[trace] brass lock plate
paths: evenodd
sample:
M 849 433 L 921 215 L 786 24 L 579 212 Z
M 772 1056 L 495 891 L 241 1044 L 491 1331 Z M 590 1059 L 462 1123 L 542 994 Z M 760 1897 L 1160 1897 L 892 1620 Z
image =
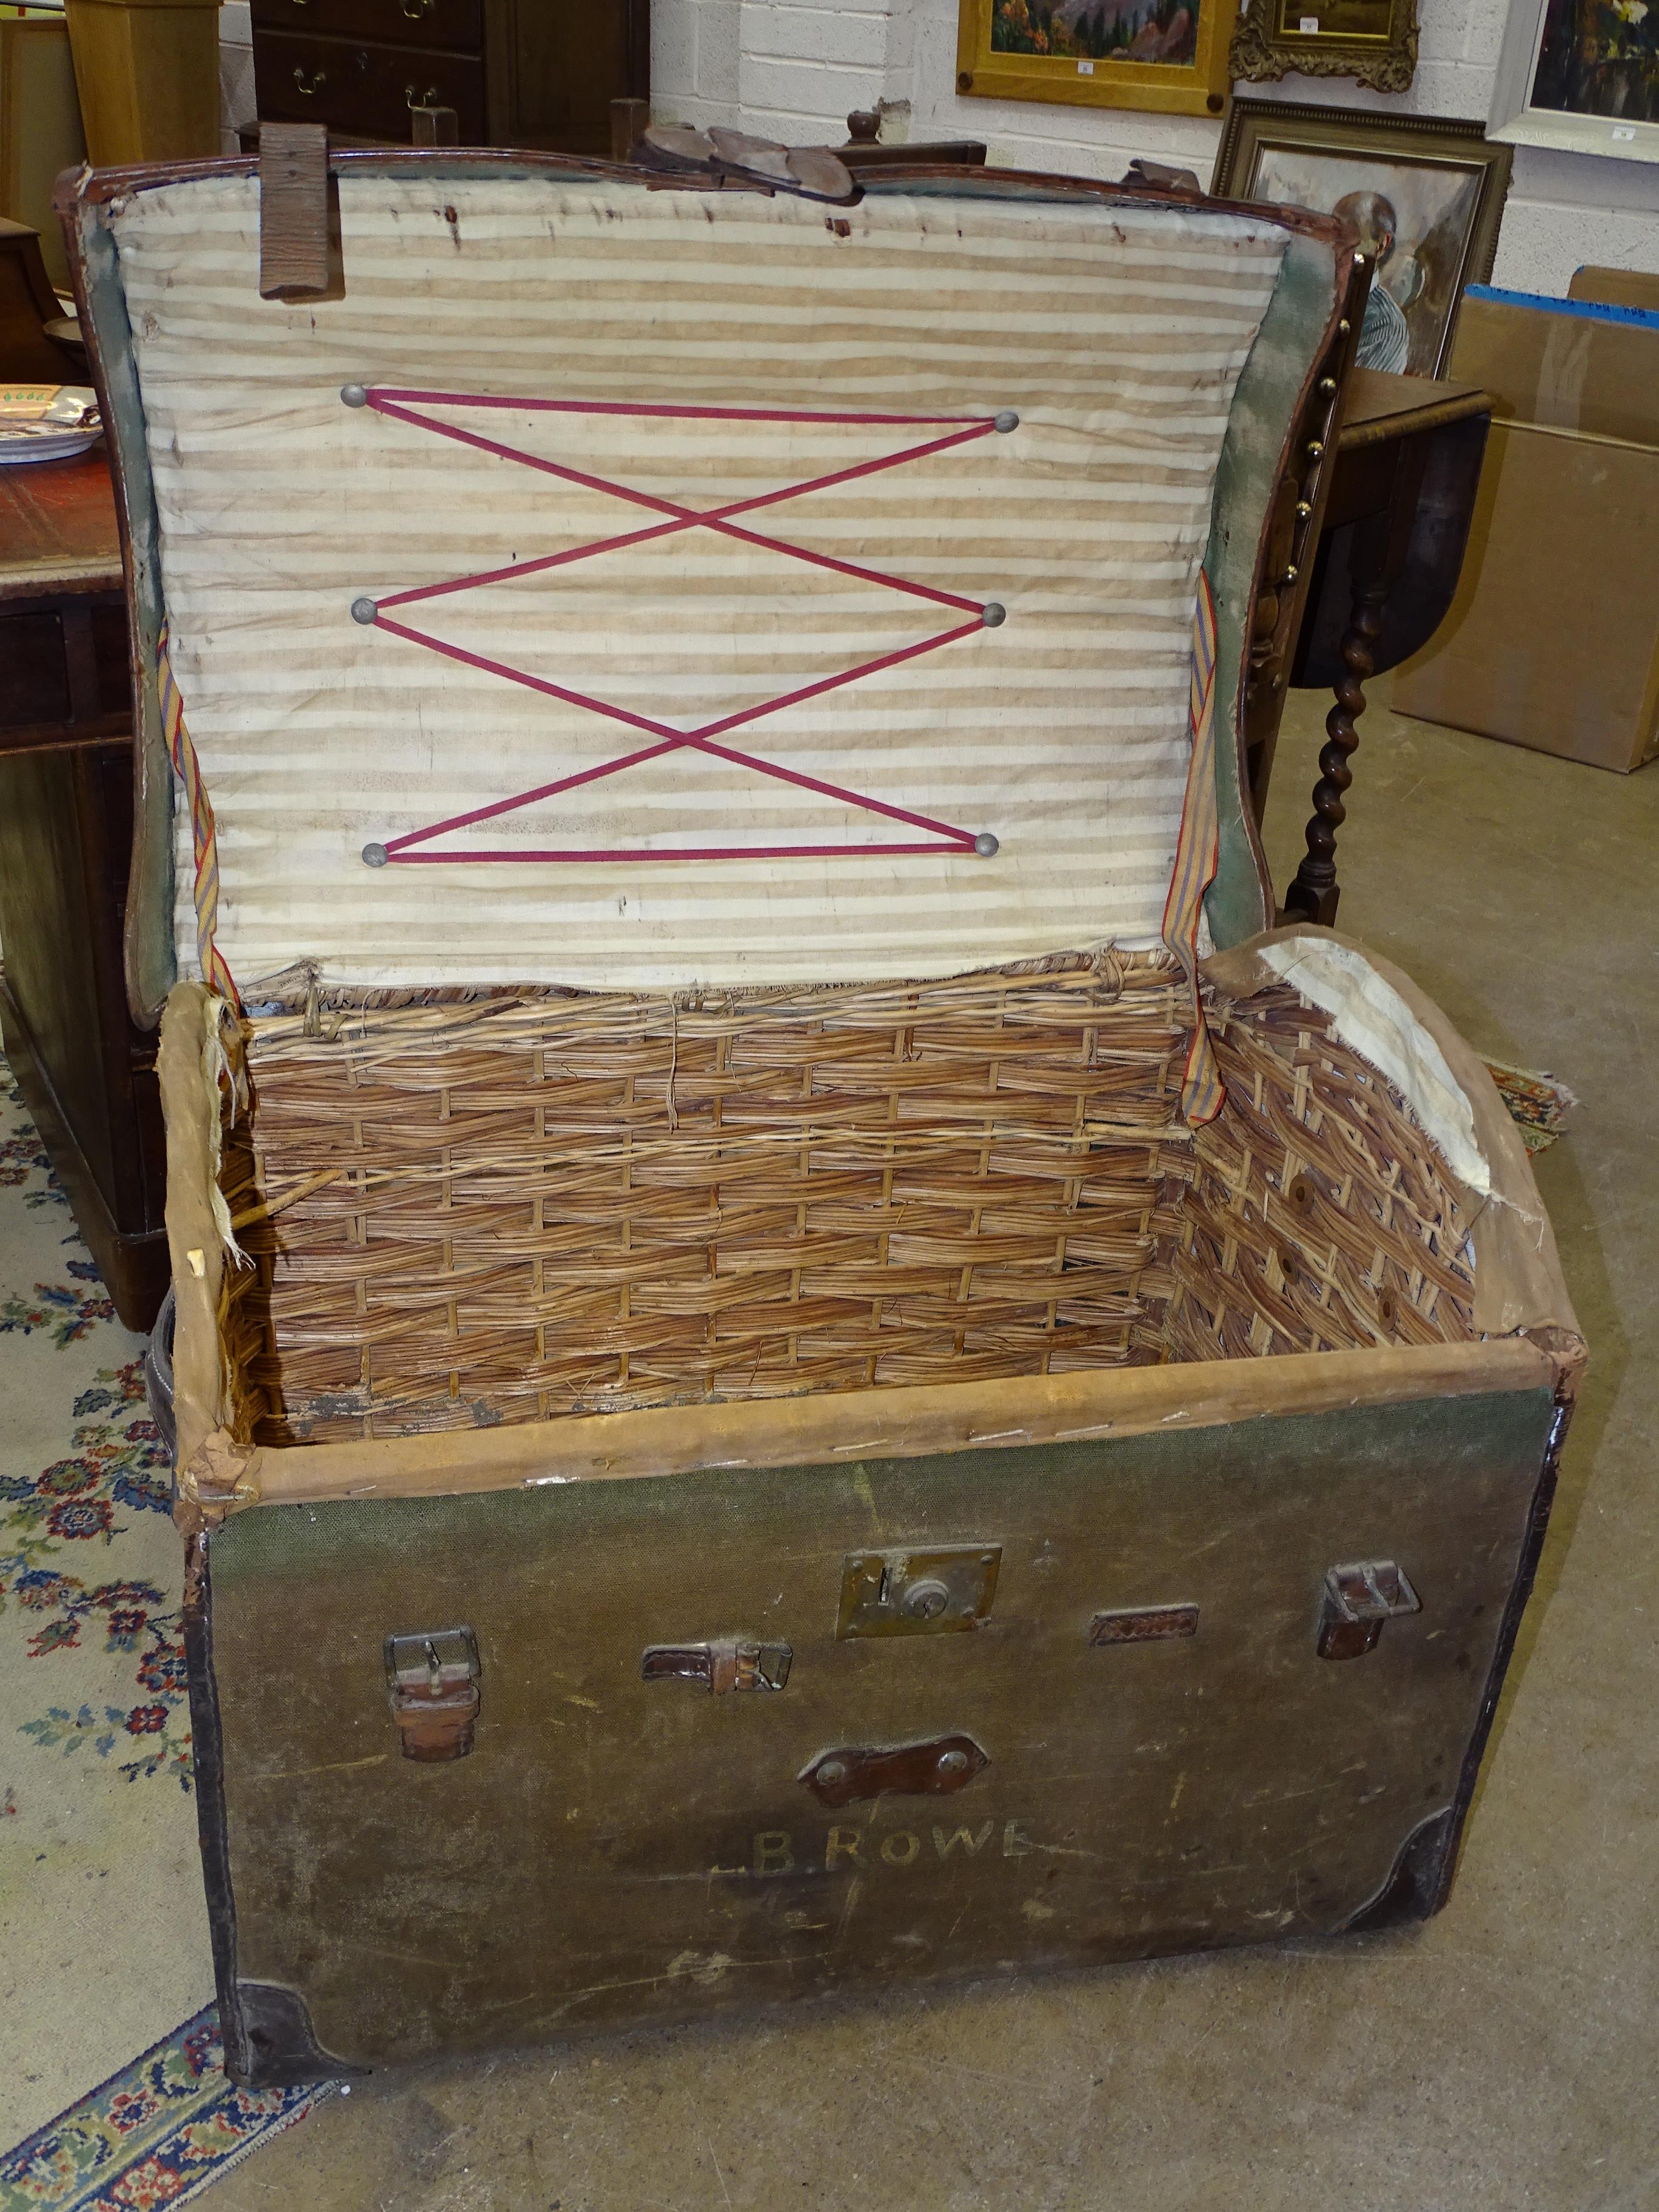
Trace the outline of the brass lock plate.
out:
M 987 1619 L 993 1606 L 1002 1547 L 984 1543 L 850 1553 L 844 1561 L 837 1638 L 945 1633 L 975 1629 Z

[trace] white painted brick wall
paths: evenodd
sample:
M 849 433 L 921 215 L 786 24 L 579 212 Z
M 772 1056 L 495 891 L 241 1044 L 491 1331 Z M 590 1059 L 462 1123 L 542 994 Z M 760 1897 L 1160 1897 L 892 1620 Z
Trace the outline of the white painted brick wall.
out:
M 839 143 L 849 109 L 909 102 L 908 137 L 981 137 L 996 163 L 1114 179 L 1136 155 L 1192 167 L 1207 185 L 1220 127 L 1210 119 L 958 97 L 956 88 L 957 0 L 653 0 L 653 108 L 659 118 L 696 123 L 731 122 L 788 143 Z M 1659 273 L 1659 166 L 1517 148 L 1493 281 L 1522 289 L 1562 294 L 1575 267 L 1587 260 Z M 1419 0 L 1419 67 L 1406 95 L 1379 96 L 1344 82 L 1288 78 L 1280 86 L 1242 88 L 1261 97 L 1485 119 L 1509 0 Z

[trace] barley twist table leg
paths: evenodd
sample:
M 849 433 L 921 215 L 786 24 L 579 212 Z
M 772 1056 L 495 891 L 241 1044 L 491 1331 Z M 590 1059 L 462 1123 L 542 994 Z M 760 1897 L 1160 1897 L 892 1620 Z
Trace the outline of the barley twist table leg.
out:
M 1346 817 L 1343 799 L 1353 780 L 1349 763 L 1358 744 L 1358 722 L 1366 706 L 1363 684 L 1374 672 L 1376 644 L 1381 633 L 1386 586 L 1370 585 L 1356 594 L 1350 623 L 1339 647 L 1346 673 L 1335 687 L 1336 702 L 1327 718 L 1328 741 L 1319 757 L 1321 776 L 1313 793 L 1314 812 L 1305 825 L 1306 851 L 1286 896 L 1284 914 L 1330 927 L 1334 921 L 1340 895 L 1336 875 L 1336 832 Z

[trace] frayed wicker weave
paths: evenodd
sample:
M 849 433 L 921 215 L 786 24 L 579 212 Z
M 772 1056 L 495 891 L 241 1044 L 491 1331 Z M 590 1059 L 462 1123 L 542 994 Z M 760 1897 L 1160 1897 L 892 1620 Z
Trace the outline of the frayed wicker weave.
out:
M 226 1152 L 227 1194 L 252 1266 L 235 1278 L 228 1340 L 260 1441 L 377 1436 L 673 1402 L 1012 1376 L 1163 1361 L 1438 1340 L 1470 1333 L 1463 1234 L 1439 1158 L 1399 1098 L 1289 990 L 1264 994 L 1216 1027 L 1230 1103 L 1196 1138 L 1178 1115 L 1191 1003 L 1179 970 L 1161 954 L 1056 960 L 932 983 L 699 998 L 507 992 L 392 1006 L 364 1003 L 256 1016 L 243 1029 L 252 1104 Z

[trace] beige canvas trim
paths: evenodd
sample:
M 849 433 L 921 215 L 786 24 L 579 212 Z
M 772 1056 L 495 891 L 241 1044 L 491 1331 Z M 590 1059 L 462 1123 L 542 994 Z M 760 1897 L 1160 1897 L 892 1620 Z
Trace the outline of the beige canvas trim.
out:
M 233 1440 L 234 1390 L 223 1351 L 227 1269 L 240 1259 L 219 1181 L 222 1120 L 222 1079 L 226 1070 L 225 1004 L 198 982 L 176 985 L 164 1012 L 156 1065 L 167 1139 L 167 1228 L 176 1310 L 173 1358 L 179 1517 L 187 1530 L 229 1506 L 252 1502 L 258 1493 L 243 1480 L 244 1454 Z
M 758 1468 L 1071 1443 L 1406 1401 L 1553 1386 L 1557 1368 L 1546 1353 L 1522 1339 L 1422 1349 L 1292 1356 L 1257 1362 L 1217 1362 L 1032 1379 L 649 1410 L 399 1440 L 257 1449 L 246 1472 L 264 1504 L 431 1496 L 592 1480 L 669 1476 L 705 1468 Z

